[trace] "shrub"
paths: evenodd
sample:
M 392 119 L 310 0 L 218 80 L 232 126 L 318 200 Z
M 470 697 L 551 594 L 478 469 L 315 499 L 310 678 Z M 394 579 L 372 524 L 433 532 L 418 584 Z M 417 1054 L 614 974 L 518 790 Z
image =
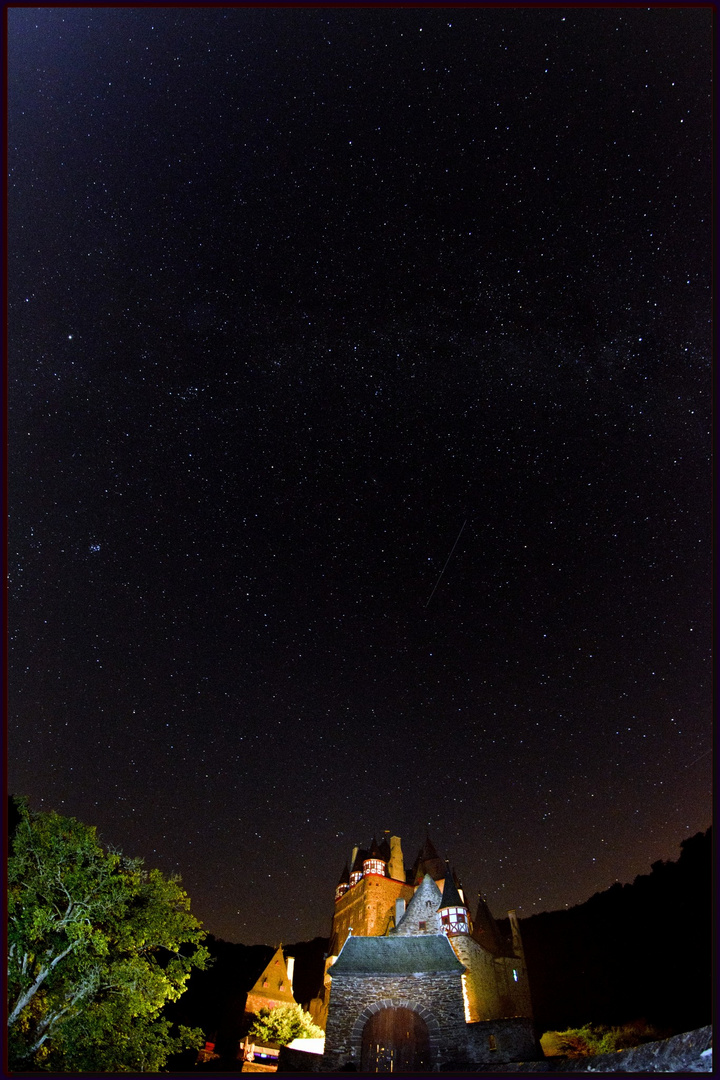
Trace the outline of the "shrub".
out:
M 249 1032 L 249 1036 L 259 1042 L 266 1042 L 286 1045 L 296 1038 L 319 1038 L 324 1036 L 323 1030 L 314 1024 L 310 1015 L 297 1004 L 275 1006 L 272 1010 L 265 1007 L 260 1009 Z
M 619 1026 L 594 1025 L 589 1023 L 577 1028 L 570 1028 L 563 1031 L 546 1032 L 542 1037 L 541 1043 L 547 1056 L 562 1054 L 572 1058 L 581 1058 L 628 1049 L 638 1045 L 665 1037 L 665 1033 L 653 1027 L 643 1020 L 638 1020 Z

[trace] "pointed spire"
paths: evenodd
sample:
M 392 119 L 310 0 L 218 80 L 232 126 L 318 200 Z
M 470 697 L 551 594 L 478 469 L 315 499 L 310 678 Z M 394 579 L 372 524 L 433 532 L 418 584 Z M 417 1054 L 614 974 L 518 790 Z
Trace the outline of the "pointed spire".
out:
M 347 862 L 346 862 L 341 873 L 338 884 L 349 884 L 349 867 Z
M 426 837 L 419 856 L 424 860 L 439 859 L 438 853 L 434 845 L 429 836 L 429 834 L 426 830 Z
M 421 883 L 425 874 L 429 873 L 435 881 L 443 880 L 445 873 L 445 867 L 427 832 L 426 837 L 413 866 L 410 878 L 413 884 L 417 885 Z
M 365 852 L 365 857 L 363 861 L 362 870 L 364 875 L 371 874 L 375 874 L 383 876 L 387 875 L 387 866 L 380 853 L 377 842 L 375 837 L 373 837 L 369 851 Z
M 445 877 L 442 898 L 439 907 L 440 909 L 453 907 L 467 907 L 459 893 L 458 889 L 448 866 Z

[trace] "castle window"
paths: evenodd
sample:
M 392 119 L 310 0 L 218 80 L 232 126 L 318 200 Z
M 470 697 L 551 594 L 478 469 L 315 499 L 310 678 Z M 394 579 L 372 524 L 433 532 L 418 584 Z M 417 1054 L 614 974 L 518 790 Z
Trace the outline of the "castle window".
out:
M 493 1051 L 497 1050 L 497 1045 L 495 1037 L 492 1034 L 488 1036 L 488 1049 Z
M 284 982 L 280 982 L 279 986 L 279 990 L 282 991 L 284 990 L 285 986 Z
M 368 859 L 363 862 L 363 875 L 373 874 L 385 875 L 385 864 L 382 860 L 376 859 Z
M 513 978 L 516 983 L 519 979 L 519 974 L 517 969 L 513 969 Z
M 361 871 L 354 871 L 350 876 L 350 887 L 354 886 L 358 881 L 360 881 L 363 875 Z
M 426 921 L 419 921 L 418 925 L 420 930 L 425 930 L 427 925 Z
M 441 919 L 444 930 L 449 934 L 464 933 L 468 933 L 469 929 L 466 909 L 458 907 L 449 907 L 441 910 Z
M 268 987 L 269 984 L 268 979 L 264 979 L 262 984 L 264 989 L 265 988 Z

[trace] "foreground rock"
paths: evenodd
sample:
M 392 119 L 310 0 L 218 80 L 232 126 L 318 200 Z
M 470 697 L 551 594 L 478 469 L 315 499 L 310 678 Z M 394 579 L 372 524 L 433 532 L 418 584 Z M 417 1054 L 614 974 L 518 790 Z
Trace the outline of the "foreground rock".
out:
M 628 1050 L 582 1058 L 566 1058 L 552 1057 L 544 1060 L 495 1065 L 494 1069 L 466 1068 L 465 1073 L 474 1075 L 484 1072 L 515 1074 L 537 1072 L 549 1073 L 562 1072 L 573 1074 L 593 1073 L 598 1074 L 623 1073 L 712 1073 L 712 1026 L 707 1026 L 669 1039 L 648 1043 Z
M 548 1061 L 549 1071 L 600 1073 L 604 1074 L 641 1072 L 646 1073 L 689 1073 L 712 1072 L 712 1026 L 707 1027 L 675 1036 L 669 1039 L 648 1043 L 628 1050 L 599 1055 L 585 1059 L 564 1059 L 560 1061 Z

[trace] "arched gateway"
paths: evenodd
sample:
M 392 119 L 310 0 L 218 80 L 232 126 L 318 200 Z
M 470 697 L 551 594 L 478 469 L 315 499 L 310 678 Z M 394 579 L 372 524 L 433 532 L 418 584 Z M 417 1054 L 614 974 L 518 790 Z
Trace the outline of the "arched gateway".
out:
M 446 936 L 440 934 L 429 936 L 348 937 L 336 961 L 328 969 L 332 983 L 321 1072 L 356 1071 L 371 1074 L 382 1072 L 426 1073 L 439 1071 L 444 1061 L 461 1058 L 467 1040 L 462 985 L 464 966 L 455 955 Z
M 384 1007 L 369 1017 L 363 1029 L 362 1036 L 360 1070 L 364 1073 L 406 1072 L 428 1071 L 431 1067 L 430 1041 L 427 1023 L 418 1013 L 410 1008 L 400 1006 Z

